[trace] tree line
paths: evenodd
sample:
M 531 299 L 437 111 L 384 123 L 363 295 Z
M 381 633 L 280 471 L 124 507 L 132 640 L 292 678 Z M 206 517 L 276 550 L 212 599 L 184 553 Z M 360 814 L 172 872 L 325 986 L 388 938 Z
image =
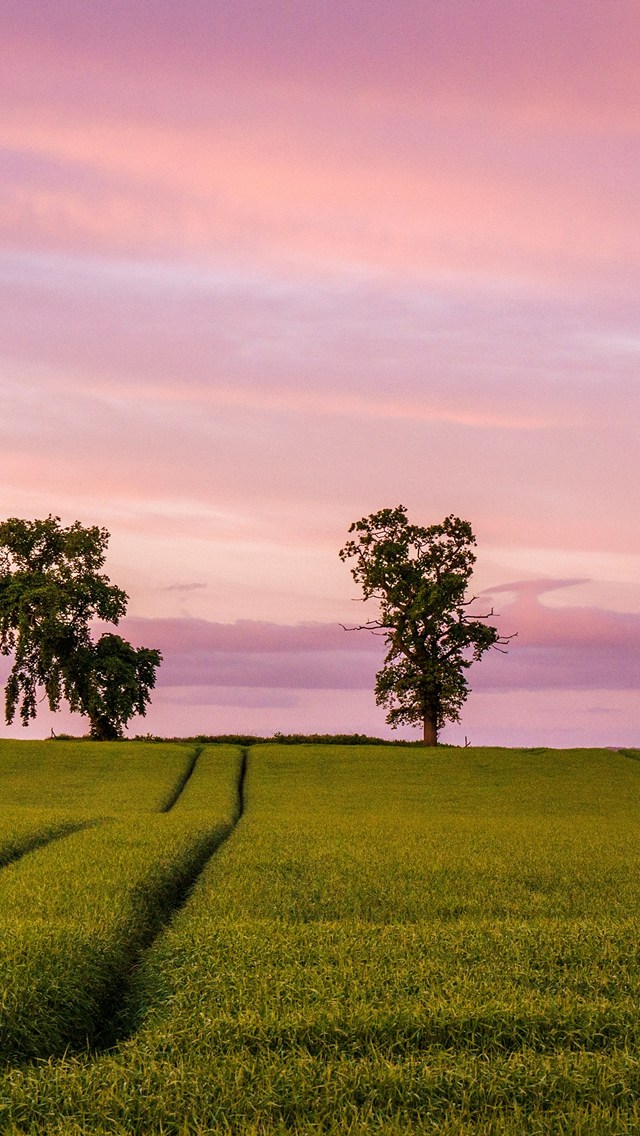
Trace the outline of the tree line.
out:
M 43 520 L 9 519 L 0 524 L 0 653 L 14 657 L 5 689 L 5 720 L 10 725 L 17 713 L 25 726 L 36 716 L 39 697 L 45 698 L 51 710 L 58 710 L 62 700 L 89 719 L 92 739 L 111 740 L 120 737 L 133 715 L 145 715 L 162 657 L 159 650 L 132 646 L 124 637 L 109 631 L 94 639 L 91 626 L 95 619 L 116 626 L 126 612 L 129 597 L 102 572 L 110 533 L 106 529 L 77 522 L 66 528 L 52 515 Z M 425 527 L 409 523 L 405 506 L 375 512 L 352 524 L 339 558 L 352 561 L 351 575 L 362 590 L 362 599 L 377 602 L 377 616 L 345 630 L 366 630 L 383 638 L 388 652 L 375 680 L 375 701 L 388 711 L 386 721 L 394 728 L 401 724 L 422 725 L 424 745 L 434 746 L 446 721 L 458 721 L 469 690 L 465 672 L 490 649 L 504 650 L 510 636 L 502 636 L 488 620 L 494 612 L 470 613 L 475 597 L 466 595 L 475 560 L 475 537 L 470 524 L 451 514 L 438 524 Z

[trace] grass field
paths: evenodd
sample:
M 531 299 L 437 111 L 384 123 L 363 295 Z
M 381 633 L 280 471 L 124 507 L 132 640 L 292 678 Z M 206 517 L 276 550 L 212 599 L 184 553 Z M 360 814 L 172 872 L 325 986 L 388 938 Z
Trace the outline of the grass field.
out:
M 250 749 L 241 795 L 242 755 L 231 747 L 205 748 L 169 813 L 158 812 L 180 784 L 189 752 L 136 744 L 94 745 L 82 749 L 86 801 L 77 785 L 67 817 L 81 822 L 116 817 L 62 836 L 4 868 L 0 911 L 5 999 L 0 1035 L 6 1065 L 0 1077 L 0 1132 L 17 1133 L 317 1133 L 631 1133 L 640 1130 L 640 763 L 631 755 L 600 751 L 538 751 L 263 745 Z M 21 743 L 34 780 L 0 753 L 0 768 L 28 813 L 41 804 L 42 768 L 60 785 L 51 795 L 60 810 L 74 745 Z M 123 792 L 119 807 L 105 810 L 111 771 L 135 783 L 148 760 L 149 782 L 136 808 Z
M 11 741 L 0 741 L 0 808 L 15 810 L 25 808 L 62 808 L 68 813 L 97 817 L 161 810 L 193 754 L 194 747 L 190 745 L 138 743 L 127 745 L 120 743 L 67 742 Z

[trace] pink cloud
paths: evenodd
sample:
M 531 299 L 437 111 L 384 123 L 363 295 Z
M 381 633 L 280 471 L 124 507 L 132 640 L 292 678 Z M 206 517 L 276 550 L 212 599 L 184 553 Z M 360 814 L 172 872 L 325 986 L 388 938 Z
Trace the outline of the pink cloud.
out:
M 640 687 L 640 640 L 631 648 L 600 647 L 593 644 L 589 647 L 512 647 L 508 663 L 495 657 L 487 658 L 470 672 L 470 686 L 479 692 L 530 691 L 542 690 L 569 691 L 586 690 L 638 691 Z
M 359 653 L 376 652 L 375 638 L 353 632 L 345 632 L 339 624 L 305 623 L 287 625 L 251 620 L 240 620 L 234 623 L 218 623 L 196 618 L 156 619 L 129 617 L 123 623 L 132 639 L 137 643 L 152 635 L 160 641 L 156 645 L 166 652 L 175 650 L 267 654 L 278 654 L 336 652 L 342 650 Z
M 346 632 L 338 625 L 317 623 L 289 625 L 242 620 L 230 625 L 195 619 L 127 619 L 122 626 L 135 643 L 157 646 L 166 657 L 159 679 L 161 685 L 241 688 L 250 687 L 281 689 L 370 689 L 384 653 L 384 641 L 364 632 Z M 504 607 L 496 622 L 503 634 L 517 633 L 504 656 L 493 651 L 469 671 L 470 685 L 477 690 L 601 689 L 624 690 L 640 688 L 640 614 L 614 612 L 591 607 L 546 607 L 537 600 L 542 594 L 580 581 L 523 581 L 493 589 L 489 594 L 516 593 L 517 599 Z
M 6 239 L 28 245 L 186 257 L 202 261 L 214 252 L 263 263 L 357 266 L 392 274 L 459 273 L 545 281 L 547 287 L 582 275 L 637 264 L 637 199 L 630 131 L 636 128 L 640 95 L 633 43 L 638 30 L 637 10 L 618 0 L 604 21 L 598 3 L 584 4 L 577 15 L 503 3 L 484 5 L 481 20 L 474 5 L 373 4 L 349 15 L 341 6 L 292 8 L 272 1 L 248 14 L 192 3 L 181 8 L 178 22 L 169 5 L 152 10 L 138 4 L 112 21 L 89 5 L 62 4 L 30 18 L 4 5 L 6 72 L 0 136 L 13 174 L 4 187 Z
M 146 394 L 155 401 L 182 404 L 196 403 L 204 406 L 237 408 L 258 411 L 278 411 L 308 416 L 410 420 L 414 422 L 445 422 L 463 426 L 504 430 L 539 430 L 552 425 L 552 421 L 541 413 L 512 415 L 497 408 L 493 411 L 470 407 L 455 406 L 452 398 L 448 404 L 442 396 L 391 399 L 377 396 L 375 392 L 370 392 L 369 396 L 334 392 L 317 388 L 308 390 L 283 387 L 269 390 L 223 384 L 208 390 L 186 389 L 182 386 L 146 387 Z M 111 384 L 109 389 L 127 401 L 140 398 L 140 392 L 132 391 L 131 387 L 114 388 Z
M 404 87 L 416 98 L 438 94 L 454 106 L 463 97 L 486 103 L 511 101 L 545 110 L 601 117 L 613 110 L 632 114 L 637 108 L 637 58 L 638 9 L 633 0 L 617 0 L 613 6 L 587 0 L 578 6 L 514 4 L 511 0 L 486 0 L 480 11 L 470 0 L 451 0 L 446 5 L 426 6 L 418 0 L 399 0 L 392 8 L 382 0 L 373 0 L 364 8 L 329 1 L 321 7 L 289 0 L 273 0 L 261 6 L 230 5 L 213 8 L 203 0 L 187 0 L 182 4 L 141 2 L 119 10 L 115 20 L 104 5 L 87 5 L 75 0 L 59 0 L 55 7 L 31 5 L 28 10 L 14 0 L 2 4 L 9 62 L 16 59 L 15 49 L 29 50 L 42 66 L 49 60 L 63 59 L 67 68 L 80 70 L 93 61 L 92 79 L 100 94 L 114 72 L 121 83 L 124 75 L 135 92 L 136 75 L 147 81 L 187 81 L 194 95 L 215 75 L 258 78 L 286 85 L 305 83 L 343 91 L 381 92 Z M 18 79 L 26 69 L 14 66 Z
M 540 595 L 584 581 L 547 579 L 512 583 L 488 590 L 489 596 L 512 592 L 516 598 L 502 610 L 499 629 L 505 633 L 517 631 L 517 637 L 510 642 L 508 656 L 488 655 L 472 673 L 472 685 L 479 690 L 591 690 L 595 689 L 628 690 L 640 688 L 640 614 L 610 611 L 596 607 L 548 606 L 539 602 Z
M 224 624 L 197 619 L 128 619 L 121 626 L 135 644 L 153 645 L 162 651 L 165 661 L 159 673 L 159 683 L 170 687 L 191 686 L 236 688 L 251 687 L 282 689 L 361 689 L 371 685 L 381 654 L 380 641 L 366 635 L 345 632 L 338 624 L 308 624 L 286 625 L 247 620 Z
M 34 157 L 51 168 L 31 177 L 13 178 L 5 190 L 4 237 L 28 247 L 36 237 L 44 247 L 194 258 L 231 254 L 257 264 L 297 262 L 329 271 L 338 264 L 394 275 L 461 273 L 556 284 L 607 263 L 612 274 L 620 264 L 638 262 L 632 233 L 637 207 L 631 199 L 625 212 L 611 213 L 608 184 L 584 194 L 574 176 L 562 176 L 563 150 L 553 164 L 544 158 L 531 170 L 531 150 L 506 170 L 495 165 L 490 151 L 471 161 L 464 139 L 455 136 L 423 152 L 394 153 L 385 135 L 356 151 L 352 135 L 371 130 L 356 107 L 332 123 L 329 138 L 319 140 L 315 124 L 214 122 L 192 128 L 115 118 L 101 121 L 70 102 L 61 125 L 58 112 L 6 114 L 0 129 L 0 146 Z M 583 161 L 581 143 L 573 163 Z
M 137 731 L 175 733 L 292 730 L 363 730 L 385 735 L 384 716 L 373 704 L 373 683 L 385 647 L 381 640 L 365 633 L 346 633 L 338 624 L 320 623 L 286 625 L 246 619 L 229 624 L 198 619 L 144 619 L 131 617 L 123 621 L 120 630 L 136 644 L 159 647 L 165 656 L 147 719 L 134 724 Z M 518 598 L 503 608 L 500 629 L 519 629 L 506 654 L 490 653 L 468 673 L 473 693 L 465 710 L 463 727 L 448 727 L 443 739 L 461 743 L 465 730 L 470 732 L 474 744 L 633 744 L 634 705 L 628 703 L 640 686 L 640 615 L 592 608 L 545 608 L 537 598 L 546 591 L 570 586 L 575 580 L 519 581 L 504 588 Z M 82 722 L 41 714 L 31 732 L 66 729 L 82 732 Z M 1 659 L 0 681 L 5 681 L 10 661 Z M 15 726 L 3 734 L 21 736 L 20 727 Z M 611 735 L 611 718 L 615 717 L 616 736 Z
M 501 610 L 505 627 L 518 630 L 517 648 L 570 648 L 606 650 L 614 648 L 635 648 L 640 654 L 640 613 L 617 612 L 593 607 L 568 606 L 552 607 L 539 602 L 539 596 L 588 581 L 580 579 L 556 580 L 543 579 L 509 583 L 487 590 L 489 596 L 511 593 L 516 598 Z

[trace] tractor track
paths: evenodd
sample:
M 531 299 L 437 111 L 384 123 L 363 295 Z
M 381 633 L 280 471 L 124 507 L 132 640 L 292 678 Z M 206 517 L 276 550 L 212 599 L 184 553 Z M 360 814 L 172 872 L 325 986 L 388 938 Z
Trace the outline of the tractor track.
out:
M 178 778 L 171 793 L 159 810 L 160 814 L 165 814 L 171 811 L 177 803 L 196 769 L 198 761 L 205 747 L 201 745 L 196 747 L 190 755 L 185 768 Z
M 132 995 L 134 978 L 143 961 L 144 956 L 167 930 L 189 899 L 196 883 L 213 858 L 231 837 L 244 814 L 246 806 L 245 785 L 249 761 L 249 747 L 240 747 L 240 759 L 236 784 L 236 796 L 231 823 L 225 827 L 217 826 L 212 832 L 209 839 L 204 840 L 189 863 L 177 871 L 169 898 L 165 900 L 162 919 L 151 926 L 130 957 L 126 973 L 120 974 L 106 993 L 92 1033 L 86 1040 L 86 1046 L 97 1055 L 125 1041 L 135 1034 L 139 1023 Z M 176 803 L 193 773 L 204 747 L 199 747 L 183 775 L 179 790 L 161 811 L 168 812 Z
M 77 832 L 107 823 L 105 818 L 90 819 L 79 822 L 71 822 L 62 824 L 57 830 L 33 833 L 30 837 L 26 837 L 24 841 L 0 855 L 0 871 L 5 868 L 17 862 L 27 855 L 46 847 L 55 842 L 70 836 Z

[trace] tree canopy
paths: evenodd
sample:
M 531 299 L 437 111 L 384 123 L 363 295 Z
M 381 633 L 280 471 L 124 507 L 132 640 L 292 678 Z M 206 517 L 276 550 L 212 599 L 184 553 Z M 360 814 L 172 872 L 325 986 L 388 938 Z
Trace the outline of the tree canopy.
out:
M 438 733 L 447 720 L 459 721 L 460 710 L 469 692 L 465 671 L 489 649 L 502 647 L 508 640 L 486 621 L 494 612 L 471 616 L 469 609 L 476 597 L 466 598 L 466 590 L 476 560 L 474 535 L 470 523 L 450 514 L 440 523 L 425 527 L 408 523 L 406 507 L 385 508 L 352 524 L 348 532 L 355 534 L 338 553 L 343 561 L 353 559 L 352 576 L 362 590 L 364 600 L 378 600 L 379 616 L 348 630 L 367 630 L 384 636 L 388 650 L 382 668 L 376 676 L 375 694 L 377 703 L 388 710 L 387 720 L 394 728 L 399 724 L 422 724 L 424 745 L 437 745 Z
M 91 622 L 97 620 L 116 625 L 126 611 L 128 596 L 102 572 L 109 538 L 108 530 L 95 526 L 86 527 L 77 521 L 65 529 L 58 517 L 50 516 L 43 520 L 9 519 L 0 524 L 0 653 L 13 656 L 13 663 L 5 689 L 5 718 L 11 724 L 17 712 L 24 725 L 36 716 L 40 691 L 55 712 L 64 698 L 71 709 L 89 717 L 92 737 L 103 739 L 119 737 L 133 715 L 144 714 L 162 657 L 158 650 L 134 647 L 118 635 L 106 632 L 95 642 L 91 634 Z

